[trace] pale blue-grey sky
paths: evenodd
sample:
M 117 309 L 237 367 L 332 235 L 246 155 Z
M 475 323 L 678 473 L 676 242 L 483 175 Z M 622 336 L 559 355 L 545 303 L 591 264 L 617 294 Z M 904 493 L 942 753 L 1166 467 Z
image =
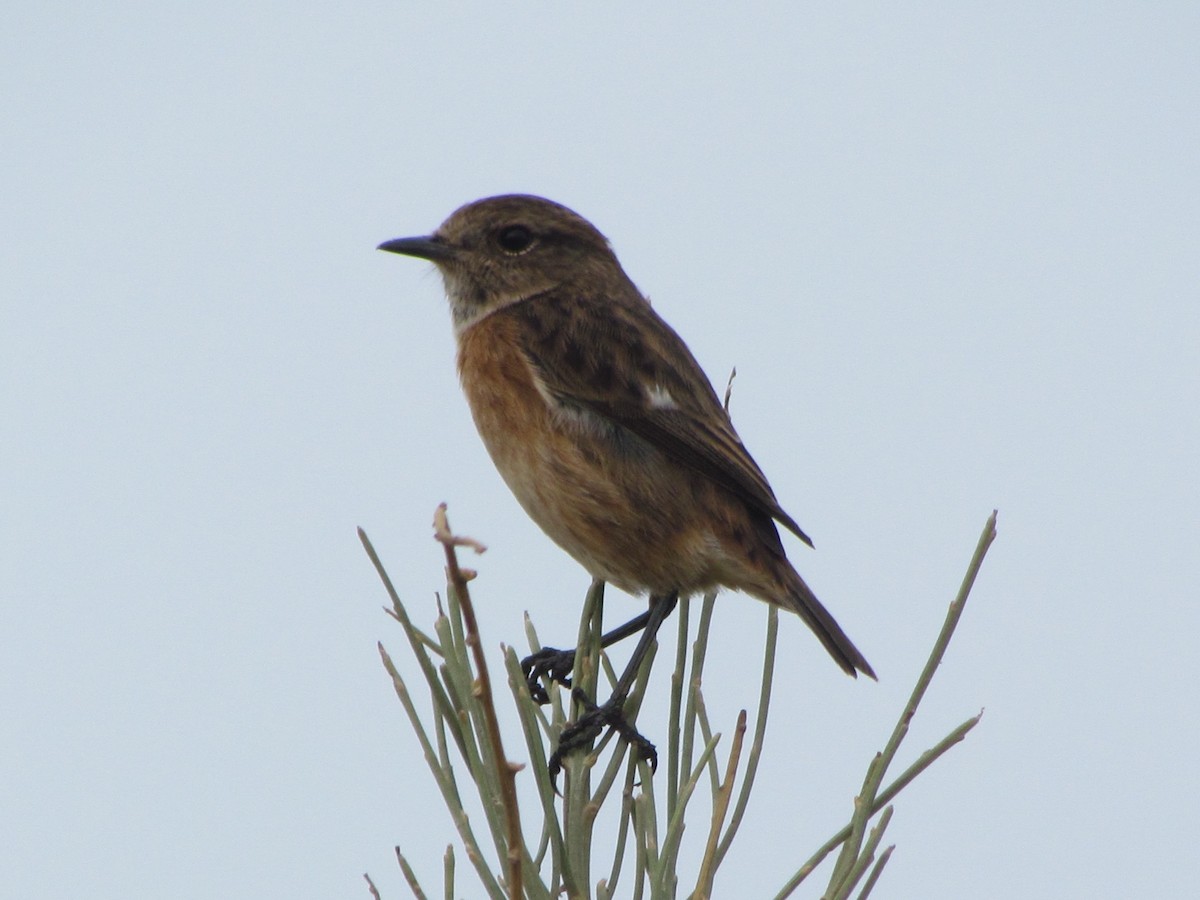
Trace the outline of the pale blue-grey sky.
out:
M 410 605 L 430 618 L 443 566 L 428 523 L 443 499 L 456 528 L 489 543 L 476 593 L 490 645 L 521 642 L 526 608 L 547 640 L 570 642 L 588 576 L 528 521 L 491 467 L 457 388 L 446 305 L 430 265 L 374 252 L 380 240 L 431 230 L 460 203 L 502 191 L 538 192 L 573 207 L 608 235 L 627 270 L 719 384 L 738 366 L 732 410 L 742 436 L 817 549 L 788 544 L 793 559 L 881 674 L 880 684 L 844 678 L 797 619 L 784 619 L 774 718 L 758 796 L 717 885 L 717 896 L 768 896 L 845 818 L 867 760 L 882 743 L 926 655 L 988 512 L 998 507 L 1000 532 L 956 639 L 911 733 L 910 757 L 982 707 L 982 725 L 903 797 L 888 835 L 898 846 L 878 895 L 938 898 L 1185 896 L 1192 881 L 1200 717 L 1196 687 L 1200 521 L 1200 9 L 1193 3 L 758 4 L 700 10 L 688 5 L 208 3 L 204 5 L 10 3 L 1 39 L 4 216 L 0 224 L 3 512 L 0 516 L 1 897 L 364 897 L 367 870 L 390 898 L 406 895 L 390 849 L 400 843 L 432 886 L 453 833 L 375 651 L 376 640 L 404 649 L 353 529 L 368 530 Z M 759 640 L 763 608 L 738 595 L 722 598 L 706 688 L 714 721 L 727 724 L 749 695 L 739 651 Z M 630 616 L 640 604 L 614 594 L 609 615 Z M 480 896 L 463 864 L 461 896 Z

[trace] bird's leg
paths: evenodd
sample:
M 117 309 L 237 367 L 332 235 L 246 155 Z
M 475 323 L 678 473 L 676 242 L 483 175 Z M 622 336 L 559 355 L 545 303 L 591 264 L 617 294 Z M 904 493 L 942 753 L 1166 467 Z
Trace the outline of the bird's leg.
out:
M 532 698 L 539 704 L 549 703 L 549 695 L 540 680 L 543 676 L 565 686 L 570 686 L 576 651 L 545 647 L 520 662 Z M 644 629 L 652 616 L 650 609 L 601 637 L 601 647 L 605 648 Z
M 585 748 L 607 728 L 611 728 L 634 747 L 639 758 L 650 761 L 652 768 L 656 767 L 657 757 L 655 746 L 637 731 L 624 716 L 623 707 L 636 680 L 641 664 L 653 643 L 660 626 L 673 610 L 678 600 L 678 594 L 674 592 L 665 596 L 650 596 L 648 612 L 611 633 L 622 632 L 621 637 L 634 633 L 637 629 L 629 630 L 637 621 L 642 632 L 640 639 L 610 698 L 603 704 L 597 705 L 579 689 L 573 690 L 573 698 L 586 708 L 578 719 L 564 728 L 559 737 L 559 741 L 548 762 L 550 778 L 556 780 L 564 756 L 572 751 Z M 605 635 L 601 642 L 606 642 L 609 635 Z

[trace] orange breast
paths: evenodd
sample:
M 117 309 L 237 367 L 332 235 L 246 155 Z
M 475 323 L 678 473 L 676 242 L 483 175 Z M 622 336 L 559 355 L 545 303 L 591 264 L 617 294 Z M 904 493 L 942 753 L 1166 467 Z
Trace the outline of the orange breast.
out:
M 550 419 L 550 411 L 537 389 L 530 367 L 519 348 L 514 322 L 501 312 L 487 317 L 459 336 L 458 367 L 461 381 L 478 430 L 494 462 L 510 487 L 522 502 L 533 489 L 549 443 L 554 441 Z
M 629 592 L 696 591 L 718 583 L 732 584 L 741 579 L 731 578 L 722 525 L 724 492 L 702 476 L 676 463 L 627 433 L 617 442 L 611 428 L 588 424 L 588 413 L 553 408 L 537 387 L 534 371 L 520 349 L 518 322 L 500 310 L 459 335 L 458 366 L 462 383 L 478 430 L 500 474 L 529 516 L 557 543 L 593 574 Z M 738 503 L 735 512 L 744 517 L 745 509 Z

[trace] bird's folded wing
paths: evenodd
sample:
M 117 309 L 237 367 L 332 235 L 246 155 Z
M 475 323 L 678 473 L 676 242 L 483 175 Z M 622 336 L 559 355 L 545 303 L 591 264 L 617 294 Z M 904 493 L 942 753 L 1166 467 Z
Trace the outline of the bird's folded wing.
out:
M 576 352 L 538 352 L 546 346 L 535 341 L 523 348 L 544 388 L 560 400 L 582 406 L 637 435 L 669 457 L 713 480 L 793 532 L 811 546 L 811 540 L 780 506 L 765 477 L 743 445 L 703 371 L 679 336 L 647 305 L 605 310 L 610 318 L 616 312 L 624 327 L 602 330 L 563 329 L 587 340 Z M 574 324 L 597 319 L 581 315 Z

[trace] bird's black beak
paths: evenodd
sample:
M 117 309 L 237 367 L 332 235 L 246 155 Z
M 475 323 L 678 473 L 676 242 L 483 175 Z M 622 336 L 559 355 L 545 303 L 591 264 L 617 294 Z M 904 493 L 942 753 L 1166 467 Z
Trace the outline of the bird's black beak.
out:
M 454 249 L 437 236 L 412 237 L 393 239 L 380 244 L 377 249 L 389 252 L 421 258 L 436 262 L 451 259 L 454 255 Z

